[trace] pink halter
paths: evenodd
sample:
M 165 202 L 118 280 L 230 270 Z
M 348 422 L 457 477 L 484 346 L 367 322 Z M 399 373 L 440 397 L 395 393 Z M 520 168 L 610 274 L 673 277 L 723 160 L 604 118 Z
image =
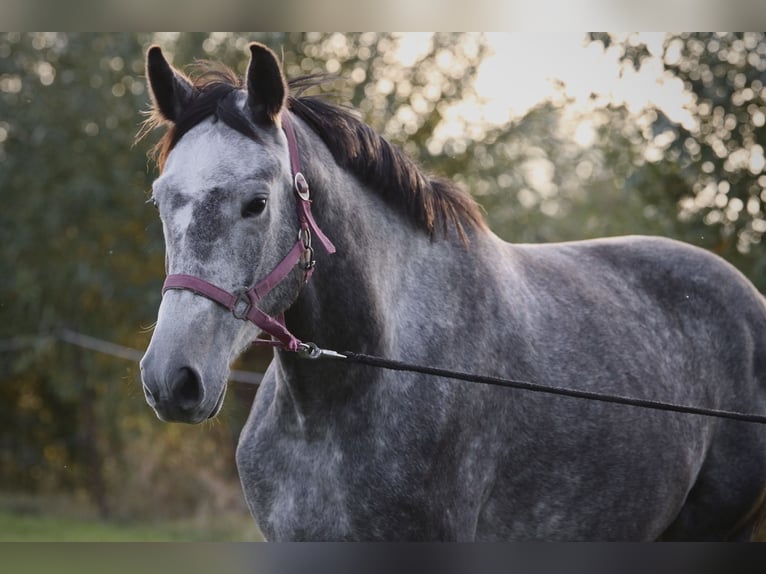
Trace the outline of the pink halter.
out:
M 188 290 L 208 298 L 228 309 L 238 319 L 252 322 L 274 339 L 268 340 L 256 339 L 256 343 L 269 344 L 293 351 L 298 351 L 302 343 L 286 328 L 283 315 L 273 318 L 262 311 L 255 305 L 284 280 L 296 265 L 301 264 L 304 274 L 304 284 L 310 278 L 315 266 L 314 253 L 311 243 L 313 234 L 328 254 L 336 253 L 335 247 L 318 227 L 311 213 L 310 189 L 307 182 L 300 170 L 300 159 L 294 128 L 287 112 L 282 118 L 284 132 L 287 138 L 293 181 L 293 186 L 297 199 L 297 212 L 299 225 L 298 238 L 293 247 L 278 265 L 263 279 L 250 288 L 244 288 L 231 293 L 195 276 L 180 274 L 172 274 L 167 276 L 162 289 L 163 294 L 170 289 Z

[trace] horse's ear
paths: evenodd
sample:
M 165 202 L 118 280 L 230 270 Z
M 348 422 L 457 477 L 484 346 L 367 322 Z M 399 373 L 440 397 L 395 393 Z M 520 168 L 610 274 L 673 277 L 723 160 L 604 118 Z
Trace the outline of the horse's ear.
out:
M 249 45 L 251 57 L 247 73 L 248 105 L 256 122 L 277 122 L 281 111 L 285 105 L 288 89 L 279 62 L 274 52 L 264 45 L 254 42 Z
M 159 46 L 150 46 L 147 53 L 146 64 L 146 73 L 148 80 L 149 90 L 155 109 L 167 120 L 173 122 L 177 121 L 183 109 L 192 97 L 193 87 L 189 80 L 181 73 L 174 69 L 166 60 Z

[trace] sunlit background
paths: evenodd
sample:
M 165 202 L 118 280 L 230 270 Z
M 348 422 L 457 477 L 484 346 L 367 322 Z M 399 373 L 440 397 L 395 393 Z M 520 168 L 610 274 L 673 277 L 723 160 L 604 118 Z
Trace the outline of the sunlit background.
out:
M 385 29 L 406 31 L 429 30 L 449 31 L 466 30 L 499 30 L 518 31 L 529 30 L 563 32 L 580 29 L 645 30 L 747 30 L 766 28 L 766 15 L 760 0 L 644 0 L 640 2 L 628 0 L 475 0 L 468 2 L 464 0 L 390 0 L 383 2 L 368 0 L 285 0 L 255 5 L 247 0 L 217 0 L 214 4 L 192 0 L 166 0 L 160 3 L 152 0 L 103 0 L 98 2 L 74 0 L 64 3 L 53 0 L 4 0 L 0 8 L 0 17 L 5 29 L 45 29 L 130 30 L 153 29 L 193 30 L 205 27 L 216 29 L 343 30 Z
M 147 102 L 142 56 L 149 45 L 158 42 L 178 67 L 200 58 L 216 59 L 244 73 L 248 41 L 264 41 L 282 56 L 288 77 L 314 73 L 334 74 L 323 89 L 326 98 L 356 108 L 363 119 L 414 157 L 426 170 L 453 178 L 479 200 L 495 233 L 513 242 L 561 241 L 630 233 L 656 234 L 685 240 L 725 256 L 766 292 L 764 147 L 766 143 L 766 39 L 763 34 L 405 33 L 316 33 L 0 33 L 0 299 L 0 539 L 160 539 L 251 540 L 258 536 L 245 508 L 234 466 L 234 447 L 256 389 L 252 384 L 232 383 L 222 415 L 212 423 L 191 427 L 159 423 L 144 402 L 133 357 L 147 345 L 164 273 L 161 229 L 154 210 L 145 203 L 155 171 L 146 154 L 159 133 L 133 143 Z M 263 371 L 269 354 L 253 352 L 236 366 L 243 371 Z

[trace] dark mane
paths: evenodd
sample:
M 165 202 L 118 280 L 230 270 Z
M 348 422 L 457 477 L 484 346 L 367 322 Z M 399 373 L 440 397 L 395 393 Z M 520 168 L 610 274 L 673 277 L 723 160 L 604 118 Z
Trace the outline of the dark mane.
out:
M 399 207 L 432 237 L 439 230 L 446 235 L 451 227 L 465 242 L 467 229 L 486 229 L 486 224 L 480 208 L 471 196 L 450 180 L 427 175 L 397 147 L 376 133 L 359 119 L 348 109 L 332 104 L 318 97 L 299 95 L 304 91 L 323 82 L 323 77 L 306 77 L 293 80 L 289 83 L 292 94 L 288 100 L 288 108 L 308 125 L 325 143 L 340 167 L 346 169 L 379 193 L 389 202 Z M 234 91 L 244 89 L 243 81 L 229 69 L 217 64 L 204 62 L 197 65 L 200 71 L 193 81 L 195 96 L 175 125 L 167 123 L 167 131 L 152 151 L 158 166 L 162 169 L 168 154 L 184 134 L 206 118 L 211 116 L 248 137 L 258 140 L 257 132 L 250 121 L 234 103 Z M 165 123 L 157 110 L 153 110 L 142 127 L 138 137 Z

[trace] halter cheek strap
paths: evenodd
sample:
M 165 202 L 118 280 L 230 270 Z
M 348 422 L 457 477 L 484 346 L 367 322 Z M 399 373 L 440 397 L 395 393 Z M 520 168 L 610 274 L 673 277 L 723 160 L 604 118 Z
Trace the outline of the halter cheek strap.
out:
M 252 287 L 238 290 L 232 293 L 198 277 L 182 274 L 172 274 L 167 276 L 162 289 L 163 294 L 169 290 L 188 290 L 208 298 L 229 310 L 238 319 L 252 322 L 274 339 L 269 340 L 255 339 L 256 343 L 267 344 L 298 352 L 302 342 L 286 328 L 283 316 L 272 317 L 257 308 L 257 303 L 262 299 L 287 277 L 294 267 L 300 264 L 304 274 L 304 284 L 311 276 L 315 268 L 314 251 L 311 245 L 312 237 L 316 238 L 328 254 L 336 253 L 334 245 L 319 228 L 312 215 L 309 185 L 302 173 L 295 132 L 289 116 L 286 112 L 282 117 L 283 129 L 287 138 L 294 189 L 297 200 L 297 213 L 299 228 L 297 241 L 285 257 L 267 276 Z

